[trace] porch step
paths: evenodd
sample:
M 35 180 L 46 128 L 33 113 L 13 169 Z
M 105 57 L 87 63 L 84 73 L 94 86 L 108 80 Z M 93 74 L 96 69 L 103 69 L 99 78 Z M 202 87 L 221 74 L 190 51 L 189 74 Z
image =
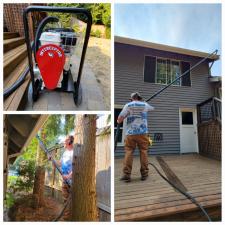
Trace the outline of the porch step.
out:
M 27 55 L 26 45 L 25 44 L 9 51 L 5 54 L 4 55 L 3 67 L 4 75 L 4 80 L 17 66 Z
M 16 47 L 21 45 L 25 43 L 25 41 L 24 37 L 16 37 L 18 38 L 14 38 L 8 39 L 3 41 L 3 45 L 4 53 L 13 49 L 16 48 Z
M 16 33 L 4 32 L 4 58 L 3 62 L 4 80 L 4 90 L 5 90 L 10 87 L 19 79 L 26 68 L 28 66 L 27 51 L 24 37 L 18 37 L 18 33 Z M 23 84 L 4 100 L 4 110 L 11 110 L 9 111 L 25 109 L 24 108 L 25 106 L 27 101 L 27 97 L 28 89 L 30 81 L 30 75 L 28 74 Z
M 19 33 L 15 32 L 4 32 L 4 37 L 3 35 L 4 40 L 8 39 L 15 38 L 19 37 Z
M 6 78 L 5 76 L 4 83 L 4 89 L 6 89 L 10 87 L 13 83 L 15 83 L 16 79 L 17 81 L 18 79 L 25 70 L 28 65 L 28 59 L 26 58 L 22 60 L 15 68 Z
M 18 110 L 22 110 L 24 109 L 27 102 L 27 94 L 30 81 L 30 75 L 28 74 L 23 84 L 18 88 L 8 97 L 4 100 L 4 110 L 11 111 Z

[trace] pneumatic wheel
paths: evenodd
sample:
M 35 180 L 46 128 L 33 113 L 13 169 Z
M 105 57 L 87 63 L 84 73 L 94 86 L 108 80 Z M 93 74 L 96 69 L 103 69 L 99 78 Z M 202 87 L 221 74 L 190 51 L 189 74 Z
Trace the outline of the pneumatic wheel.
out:
M 82 100 L 82 88 L 80 83 L 79 87 L 77 87 L 77 83 L 75 81 L 74 83 L 74 90 L 75 90 L 73 94 L 74 102 L 76 106 L 79 106 L 81 104 Z
M 34 85 L 32 96 L 32 98 L 34 102 L 37 101 L 37 100 L 39 97 L 42 84 L 41 80 L 37 79 L 36 78 Z

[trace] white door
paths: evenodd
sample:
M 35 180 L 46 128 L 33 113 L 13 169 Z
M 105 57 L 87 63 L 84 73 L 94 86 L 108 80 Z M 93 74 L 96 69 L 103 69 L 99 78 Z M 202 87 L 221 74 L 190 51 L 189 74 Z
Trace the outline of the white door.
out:
M 187 153 L 198 152 L 198 144 L 197 125 L 197 116 L 196 109 L 180 109 L 180 147 L 181 153 Z

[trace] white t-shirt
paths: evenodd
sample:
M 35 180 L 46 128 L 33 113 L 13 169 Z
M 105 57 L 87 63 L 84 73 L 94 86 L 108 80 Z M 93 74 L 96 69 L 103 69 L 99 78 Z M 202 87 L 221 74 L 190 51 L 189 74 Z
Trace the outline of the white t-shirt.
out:
M 148 128 L 147 119 L 148 111 L 154 110 L 154 107 L 145 102 L 139 101 L 133 101 L 128 103 L 124 106 L 124 107 L 119 116 L 123 116 L 123 117 L 127 118 L 126 127 L 126 135 L 133 135 L 144 134 L 148 133 Z
M 66 149 L 63 154 L 61 158 L 61 167 L 63 175 L 68 175 L 72 170 L 73 153 L 73 148 L 72 150 L 68 150 Z

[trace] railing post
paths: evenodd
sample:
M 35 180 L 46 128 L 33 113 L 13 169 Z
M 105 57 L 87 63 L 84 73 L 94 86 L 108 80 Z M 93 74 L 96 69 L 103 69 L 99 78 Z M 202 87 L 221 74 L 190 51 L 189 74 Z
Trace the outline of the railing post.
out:
M 197 105 L 197 124 L 200 124 L 201 122 L 201 115 L 200 117 L 201 113 L 201 109 L 199 105 Z

